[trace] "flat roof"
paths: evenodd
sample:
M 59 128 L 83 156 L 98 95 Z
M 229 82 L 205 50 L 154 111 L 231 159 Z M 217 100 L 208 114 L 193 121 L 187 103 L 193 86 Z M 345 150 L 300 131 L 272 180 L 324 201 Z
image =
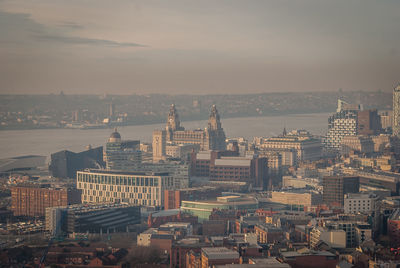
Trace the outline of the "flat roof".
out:
M 88 170 L 78 171 L 79 172 L 85 173 L 100 174 L 119 175 L 131 175 L 150 176 L 169 176 L 169 173 L 167 172 L 153 172 L 133 171 L 127 171 L 113 170 L 93 169 L 86 169 Z
M 326 251 L 320 251 L 308 250 L 304 252 L 293 251 L 283 252 L 281 253 L 283 257 L 290 257 L 307 256 L 311 256 L 309 255 L 318 256 L 336 256 L 336 255 L 330 252 Z
M 239 253 L 230 249 L 223 247 L 209 247 L 205 248 L 202 248 L 202 253 L 208 257 L 208 259 L 238 259 L 239 257 Z
M 215 166 L 246 166 L 246 167 L 250 166 L 251 162 L 251 159 L 245 159 L 243 158 L 235 159 L 229 158 L 231 159 L 216 159 L 215 162 Z

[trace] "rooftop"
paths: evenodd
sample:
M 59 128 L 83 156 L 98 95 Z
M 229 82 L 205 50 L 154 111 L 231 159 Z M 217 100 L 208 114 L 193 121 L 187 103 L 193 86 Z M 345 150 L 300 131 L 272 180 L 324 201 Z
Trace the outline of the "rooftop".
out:
M 301 251 L 301 250 L 299 251 L 293 251 L 283 252 L 281 253 L 284 258 L 292 257 L 307 256 L 327 256 L 332 257 L 337 255 L 327 251 L 321 251 L 307 250 Z
M 210 247 L 206 248 L 202 248 L 202 251 L 205 256 L 209 259 L 238 259 L 239 257 L 239 253 L 237 252 L 224 247 Z
M 399 221 L 400 221 L 400 209 L 398 209 L 394 210 L 394 211 L 389 218 L 390 220 Z
M 133 171 L 135 172 L 127 171 L 120 171 L 112 170 L 94 169 L 87 169 L 84 171 L 77 171 L 79 172 L 97 174 L 105 174 L 114 175 L 112 174 L 119 175 L 131 175 L 150 176 L 167 176 L 170 174 L 167 172 L 139 172 Z

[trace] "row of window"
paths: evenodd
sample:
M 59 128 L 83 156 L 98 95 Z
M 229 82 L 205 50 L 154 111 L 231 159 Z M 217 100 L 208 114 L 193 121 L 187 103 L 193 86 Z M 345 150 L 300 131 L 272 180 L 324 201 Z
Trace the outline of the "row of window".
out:
M 122 198 L 141 199 L 151 199 L 152 197 L 151 193 L 143 194 L 145 193 L 127 193 L 111 192 L 107 191 L 107 192 L 92 190 L 84 190 L 83 193 L 83 195 L 90 195 L 102 197 L 112 197 L 116 198 L 118 197 Z M 152 196 L 156 198 L 157 199 L 158 199 L 159 195 L 157 192 L 156 194 Z
M 159 188 L 153 187 L 135 187 L 129 186 L 101 185 L 97 184 L 83 183 L 79 182 L 78 185 L 78 189 L 84 189 L 109 191 L 126 192 L 132 192 L 136 193 L 140 192 L 145 193 L 153 191 L 154 192 L 159 192 Z
M 158 201 L 156 200 L 148 200 L 144 199 L 140 200 L 136 199 L 132 199 L 122 198 L 123 199 L 117 198 L 110 198 L 95 196 L 83 196 L 83 201 L 86 202 L 97 202 L 95 203 L 104 202 L 115 202 L 117 203 L 122 201 L 123 202 L 124 202 L 137 205 L 147 205 L 151 206 L 151 205 L 155 206 L 159 206 L 160 205 Z
M 102 175 L 98 174 L 94 174 L 78 173 L 77 176 L 77 181 L 80 182 L 96 183 L 105 184 L 121 185 L 136 186 L 158 186 L 159 182 L 159 178 L 147 177 L 140 177 L 124 176 Z

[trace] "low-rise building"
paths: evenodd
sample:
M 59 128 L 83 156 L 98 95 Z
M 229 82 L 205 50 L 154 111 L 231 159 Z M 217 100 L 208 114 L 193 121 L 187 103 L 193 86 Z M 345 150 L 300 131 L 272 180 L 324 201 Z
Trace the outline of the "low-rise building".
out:
M 272 202 L 301 207 L 309 207 L 319 205 L 322 203 L 322 195 L 316 191 L 299 189 L 295 189 L 297 190 L 275 191 L 271 192 L 271 196 L 270 201 Z
M 275 243 L 279 241 L 283 238 L 283 233 L 282 229 L 278 228 L 271 224 L 260 223 L 253 227 L 257 236 L 257 240 L 260 244 L 271 243 Z
M 102 233 L 120 231 L 126 231 L 129 225 L 139 224 L 141 220 L 140 207 L 136 206 L 120 204 L 103 204 L 101 205 L 77 205 L 62 207 L 50 207 L 46 209 L 46 229 L 53 234 L 68 233 L 68 234 L 77 233 Z
M 239 264 L 240 261 L 240 257 L 238 252 L 224 247 L 208 247 L 206 248 L 202 248 L 201 255 L 201 268 L 207 268 L 215 266 L 213 265 L 232 264 Z
M 319 251 L 309 250 L 303 249 L 305 250 L 294 251 L 282 252 L 281 255 L 283 261 L 287 263 L 294 268 L 302 267 L 315 268 L 322 268 L 320 267 L 329 268 L 336 268 L 338 261 L 338 256 L 328 251 Z
M 192 201 L 181 201 L 181 210 L 188 213 L 198 217 L 200 223 L 208 219 L 214 209 L 222 209 L 230 210 L 234 209 L 239 210 L 243 210 L 251 212 L 255 211 L 258 207 L 258 201 L 254 197 L 240 196 L 224 196 L 216 198 L 218 199 L 216 200 Z
M 373 212 L 377 210 L 377 204 L 378 198 L 377 196 L 373 194 L 363 193 L 350 193 L 345 195 L 344 200 L 344 212 L 350 214 L 364 213 L 368 214 Z
M 387 232 L 391 242 L 392 246 L 396 247 L 400 246 L 400 209 L 395 209 L 388 219 L 387 222 Z
M 45 216 L 45 209 L 49 207 L 60 206 L 65 206 L 73 204 L 77 204 L 81 203 L 81 190 L 72 189 L 44 188 L 45 185 L 42 185 L 43 187 L 33 185 L 31 186 L 20 186 L 11 188 L 11 209 L 15 216 L 29 216 L 33 217 L 38 216 Z
M 313 248 L 321 241 L 327 243 L 330 247 L 335 248 L 345 248 L 346 246 L 346 232 L 343 230 L 338 229 L 340 230 L 329 229 L 321 227 L 314 227 L 310 232 L 310 247 Z

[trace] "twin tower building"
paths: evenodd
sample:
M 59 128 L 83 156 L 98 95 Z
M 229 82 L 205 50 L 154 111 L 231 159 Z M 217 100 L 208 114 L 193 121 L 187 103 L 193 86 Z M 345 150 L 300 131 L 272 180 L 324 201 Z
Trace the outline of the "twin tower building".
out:
M 153 151 L 153 161 L 155 162 L 166 159 L 167 154 L 166 149 L 167 145 L 174 145 L 181 146 L 190 145 L 198 146 L 199 149 L 203 151 L 210 150 L 215 150 L 219 151 L 226 150 L 226 137 L 220 121 L 220 117 L 217 109 L 215 105 L 212 106 L 208 122 L 207 127 L 203 129 L 186 130 L 180 123 L 179 117 L 174 104 L 172 104 L 170 108 L 165 129 L 153 131 L 153 139 L 152 143 Z

